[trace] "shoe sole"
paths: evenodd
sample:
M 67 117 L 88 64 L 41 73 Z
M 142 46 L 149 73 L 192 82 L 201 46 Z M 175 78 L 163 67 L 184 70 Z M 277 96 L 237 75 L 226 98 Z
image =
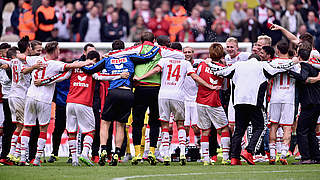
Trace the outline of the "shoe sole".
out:
M 255 163 L 248 160 L 245 156 L 241 155 L 240 156 L 250 165 L 255 165 Z
M 284 165 L 288 165 L 288 162 L 286 161 L 281 161 L 280 159 L 281 164 Z
M 171 165 L 170 164 L 170 162 L 168 161 L 164 161 L 164 165 L 167 166 Z
M 180 164 L 181 166 L 185 166 L 186 164 L 186 159 L 181 159 Z
M 156 159 L 152 156 L 148 156 L 148 161 L 150 164 L 151 165 L 156 165 Z
M 90 161 L 82 157 L 80 157 L 79 160 L 88 166 L 95 166 L 90 162 L 88 162 Z
M 106 162 L 105 160 L 106 156 L 107 155 L 102 155 L 99 159 L 98 165 L 99 164 L 101 166 L 105 166 Z

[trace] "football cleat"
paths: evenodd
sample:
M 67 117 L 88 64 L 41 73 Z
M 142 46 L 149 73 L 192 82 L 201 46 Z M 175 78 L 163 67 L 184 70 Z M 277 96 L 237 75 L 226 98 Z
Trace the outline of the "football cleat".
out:
M 66 163 L 72 163 L 72 157 L 69 157 Z
M 77 167 L 77 166 L 81 166 L 79 162 L 72 162 L 72 166 Z
M 180 158 L 180 164 L 181 166 L 185 166 L 187 162 L 186 156 L 185 155 L 181 155 Z
M 111 162 L 110 160 L 109 166 L 117 166 L 118 164 L 119 157 L 118 154 L 114 154 L 112 157 Z
M 90 160 L 88 157 L 81 155 L 79 159 L 79 160 L 88 166 L 94 166 L 94 165 Z
M 32 165 L 35 166 L 40 166 L 41 162 L 40 163 L 40 158 L 36 157 L 33 162 Z
M 6 165 L 11 166 L 15 164 L 7 158 L 5 159 L 0 159 L 0 163 L 4 164 L 2 165 Z
M 142 158 L 140 154 L 138 156 L 134 157 L 133 158 L 131 162 L 132 165 L 137 165 L 140 161 L 141 163 L 141 160 Z
M 232 167 L 234 165 L 241 165 L 241 163 L 240 159 L 234 158 L 231 159 L 231 163 Z
M 230 165 L 231 164 L 231 160 L 227 159 L 228 160 L 222 159 L 222 163 L 221 161 L 222 165 Z
M 209 166 L 211 163 L 208 161 L 203 161 L 203 165 L 205 166 Z
M 244 150 L 241 152 L 241 156 L 248 164 L 253 165 L 255 165 L 255 162 L 254 162 L 252 154 L 247 151 L 248 150 Z
M 210 160 L 212 164 L 213 162 L 213 165 L 216 161 L 217 163 L 217 155 L 213 156 L 212 156 Z
M 270 165 L 275 165 L 276 163 L 276 158 L 274 157 L 270 157 L 269 162 Z
M 51 154 L 50 158 L 48 160 L 49 163 L 52 163 L 58 160 L 58 157 L 56 156 L 53 155 L 55 154 Z
M 103 150 L 100 155 L 100 158 L 98 163 L 100 166 L 104 166 L 106 163 L 107 151 L 105 150 Z
M 133 159 L 132 158 L 131 154 L 126 154 L 122 162 L 130 162 L 128 161 Z
M 148 161 L 150 164 L 151 165 L 156 165 L 157 161 L 155 155 L 150 151 L 148 154 Z
M 280 161 L 282 165 L 288 165 L 287 159 L 284 159 L 280 158 L 279 161 Z
M 30 166 L 30 164 L 26 162 L 22 161 L 21 161 L 16 165 L 21 166 Z
M 91 159 L 92 162 L 97 163 L 99 162 L 99 156 L 92 156 Z
M 165 156 L 164 159 L 164 164 L 165 166 L 169 166 L 170 164 L 170 162 L 171 160 L 169 156 Z

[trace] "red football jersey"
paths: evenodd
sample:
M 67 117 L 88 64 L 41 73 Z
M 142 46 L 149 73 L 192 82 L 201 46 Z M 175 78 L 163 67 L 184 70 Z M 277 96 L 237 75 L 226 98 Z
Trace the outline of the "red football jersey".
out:
M 220 99 L 219 94 L 219 90 L 213 91 L 203 86 L 199 85 L 198 87 L 198 91 L 197 95 L 196 102 L 200 104 L 207 105 L 213 107 L 218 107 L 222 105 Z M 216 77 L 205 62 L 201 62 L 198 67 L 197 70 L 197 74 L 206 82 L 215 86 L 222 86 L 223 80 L 224 79 L 217 76 Z M 216 63 L 218 65 L 223 66 L 222 64 Z
M 74 103 L 81 104 L 92 107 L 93 103 L 93 99 L 95 86 L 95 81 L 90 74 L 86 74 L 80 69 L 78 68 L 73 70 L 70 79 L 70 88 L 69 92 L 67 96 L 67 103 Z

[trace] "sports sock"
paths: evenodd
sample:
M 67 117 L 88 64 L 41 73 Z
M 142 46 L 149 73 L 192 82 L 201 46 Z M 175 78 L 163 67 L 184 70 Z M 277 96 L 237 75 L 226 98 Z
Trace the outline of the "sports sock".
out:
M 0 151 L 2 154 L 2 141 L 3 133 L 4 132 L 0 133 Z
M 150 129 L 149 125 L 148 125 L 145 132 L 145 144 L 144 151 L 149 152 L 150 148 L 150 136 L 149 138 L 150 134 Z
M 115 150 L 115 154 L 118 154 L 120 157 L 121 149 L 118 147 L 116 147 Z
M 23 130 L 23 131 L 21 135 L 21 160 L 22 162 L 26 162 L 26 158 L 27 150 L 29 145 L 30 135 L 31 132 L 29 131 Z
M 246 145 L 246 142 L 244 138 L 242 138 L 241 147 L 243 149 L 245 149 Z
M 202 156 L 204 160 L 205 161 L 209 162 L 210 158 L 209 157 L 209 137 L 207 136 L 201 136 L 201 144 L 200 142 L 201 146 Z
M 143 155 L 145 147 L 145 135 L 146 129 L 145 125 L 142 129 L 142 135 L 140 148 L 139 152 L 141 156 Z
M 18 137 L 16 144 L 16 146 L 15 151 L 13 155 L 17 158 L 21 155 L 21 137 L 22 136 Z
M 185 155 L 186 143 L 186 132 L 184 127 L 183 126 L 179 128 L 178 129 L 178 135 L 179 145 L 180 151 L 180 155 Z
M 270 154 L 270 159 L 275 159 L 276 157 L 276 143 L 271 143 L 269 144 Z
M 16 149 L 16 147 L 19 135 L 20 135 L 20 132 L 14 131 L 14 132 L 11 139 L 11 147 L 9 153 L 9 154 L 13 155 L 15 153 Z M 21 138 L 20 139 L 21 141 Z
M 320 148 L 320 132 L 316 132 L 316 136 L 318 140 L 319 146 L 319 150 Z
M 281 159 L 285 159 L 288 151 L 289 150 L 289 146 L 283 143 L 281 147 Z
M 163 148 L 164 156 L 169 156 L 169 132 L 167 128 L 163 128 L 162 131 L 162 144 Z
M 105 150 L 107 151 L 108 150 L 107 145 L 100 145 L 101 153 L 104 149 Z
M 135 157 L 139 156 L 140 152 L 141 145 L 136 145 L 134 146 L 135 152 Z
M 230 136 L 229 131 L 225 131 L 227 132 L 222 132 L 221 135 L 221 143 L 222 147 L 223 157 L 224 160 L 228 160 L 229 159 L 230 143 Z
M 40 132 L 37 144 L 37 150 L 36 157 L 40 158 L 44 150 L 47 137 L 47 133 L 45 132 Z
M 160 149 L 161 144 L 162 140 L 162 132 L 160 131 L 158 138 L 157 144 L 157 148 Z
M 153 153 L 151 154 L 155 154 L 155 147 L 151 147 L 150 146 L 149 151 Z
M 91 134 L 86 134 L 85 138 L 84 136 L 83 146 L 82 155 L 88 157 L 89 153 L 90 148 L 91 149 L 93 141 L 94 136 Z
M 277 153 L 280 153 L 282 148 L 281 148 L 283 140 L 283 129 L 282 128 L 278 128 L 276 138 L 277 136 L 276 141 L 276 147 Z
M 130 138 L 129 131 L 129 127 L 125 127 L 127 128 L 124 130 L 126 130 L 127 140 L 126 153 L 127 154 L 131 154 L 130 147 Z
M 69 137 L 68 139 L 69 149 L 71 154 L 72 160 L 72 162 L 78 162 L 77 153 L 77 146 L 76 148 L 77 144 L 77 138 L 75 137 Z

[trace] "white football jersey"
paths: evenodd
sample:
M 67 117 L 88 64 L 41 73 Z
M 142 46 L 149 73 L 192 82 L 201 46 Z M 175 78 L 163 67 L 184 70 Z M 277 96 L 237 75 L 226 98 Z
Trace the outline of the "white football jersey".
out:
M 31 78 L 30 74 L 23 74 L 22 71 L 25 67 L 28 67 L 28 64 L 17 59 L 12 59 L 10 64 L 12 72 L 12 82 L 11 89 L 9 97 L 18 97 L 24 99 L 25 99 L 27 91 L 30 85 Z
M 187 76 L 185 80 L 183 85 L 183 89 L 185 94 L 185 101 L 195 101 L 197 96 L 198 87 L 196 83 L 191 77 Z M 198 65 L 205 60 L 199 59 L 194 59 L 192 63 L 193 69 L 195 72 L 196 70 Z
M 190 62 L 187 61 L 183 59 L 163 58 L 158 62 L 158 66 L 160 66 L 162 70 L 161 81 L 161 85 L 159 93 L 159 99 L 171 99 L 180 101 L 184 101 L 184 98 L 183 85 L 187 75 L 189 75 L 194 72 L 193 68 Z
M 248 52 L 240 52 L 233 58 L 232 59 L 228 53 L 225 57 L 226 65 L 229 66 L 230 66 L 235 63 L 239 61 L 247 61 L 249 56 L 252 54 Z
M 270 103 L 279 103 L 294 104 L 295 102 L 295 79 L 290 77 L 287 72 L 283 72 L 283 73 L 278 74 L 273 78 L 273 82 L 271 92 L 271 96 Z M 272 59 L 271 65 L 272 63 L 277 64 L 285 64 L 292 59 L 282 58 L 277 58 L 273 60 Z M 299 65 L 294 65 L 292 71 L 297 71 Z
M 51 60 L 47 60 L 43 57 L 37 56 L 29 57 L 29 55 L 26 59 L 27 65 L 31 66 L 35 64 L 39 61 L 40 61 L 45 64 L 44 68 L 39 70 L 37 69 L 32 71 L 32 81 L 27 93 L 27 97 L 30 97 L 36 100 L 46 103 L 51 103 L 52 101 L 53 96 L 55 88 L 55 83 L 49 85 L 43 86 L 35 86 L 34 83 L 35 79 L 44 79 L 52 76 L 60 72 L 60 71 L 64 71 L 65 63 L 59 61 Z

